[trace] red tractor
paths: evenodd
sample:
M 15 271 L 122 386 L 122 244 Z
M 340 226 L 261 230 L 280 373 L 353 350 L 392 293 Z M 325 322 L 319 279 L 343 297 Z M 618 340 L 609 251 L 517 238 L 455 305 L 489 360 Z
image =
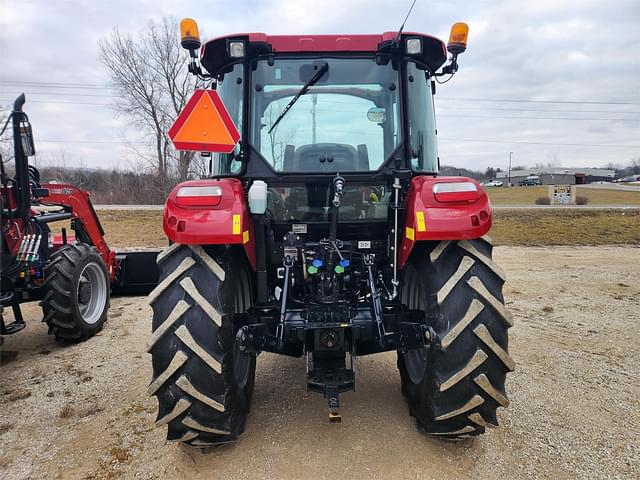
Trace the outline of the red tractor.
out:
M 6 307 L 12 307 L 14 321 L 6 325 L 4 315 L 0 315 L 0 336 L 18 333 L 26 326 L 19 305 L 24 302 L 40 300 L 46 324 L 58 340 L 70 342 L 84 341 L 100 330 L 106 320 L 111 290 L 120 293 L 148 293 L 157 283 L 156 252 L 139 252 L 119 254 L 109 248 L 104 238 L 104 232 L 87 193 L 72 185 L 41 183 L 39 171 L 28 163 L 28 157 L 35 153 L 34 143 L 31 125 L 23 108 L 26 98 L 22 95 L 15 101 L 13 109 L 1 131 L 12 125 L 14 157 L 10 170 L 0 158 L 1 246 L 0 250 L 1 270 L 0 312 Z M 72 233 L 63 228 L 61 234 L 52 234 L 48 224 L 69 219 Z M 33 207 L 43 207 L 38 211 Z
M 200 45 L 196 22 L 186 18 L 181 25 L 183 46 L 191 52 L 190 69 L 206 86 L 195 94 L 186 124 L 176 124 L 170 133 L 179 148 L 208 151 L 210 178 L 178 184 L 168 197 L 164 212 L 164 230 L 173 244 L 159 256 L 160 282 L 149 298 L 154 314 L 150 348 L 154 376 L 147 392 L 159 400 L 158 425 L 168 425 L 167 440 L 202 446 L 233 441 L 243 432 L 254 388 L 256 359 L 262 351 L 305 358 L 307 388 L 326 397 L 330 420 L 340 421 L 340 394 L 354 389 L 358 356 L 396 350 L 402 391 L 422 433 L 450 439 L 479 435 L 497 424 L 496 409 L 509 405 L 504 387 L 506 374 L 515 367 L 508 351 L 507 331 L 513 320 L 504 304 L 502 290 L 505 274 L 492 260 L 492 243 L 486 235 L 493 221 L 489 198 L 476 181 L 465 177 L 439 177 L 433 98 L 437 79 L 455 74 L 458 55 L 466 49 L 467 25 L 455 24 L 448 45 L 426 34 L 394 32 L 374 35 L 302 35 L 272 36 L 259 33 L 228 35 Z M 228 127 L 227 116 L 239 128 L 237 145 Z

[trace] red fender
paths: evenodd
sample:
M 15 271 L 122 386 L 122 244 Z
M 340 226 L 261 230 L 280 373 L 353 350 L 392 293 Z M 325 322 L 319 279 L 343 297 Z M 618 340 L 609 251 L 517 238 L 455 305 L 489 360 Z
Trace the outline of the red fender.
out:
M 249 211 L 246 197 L 241 180 L 233 178 L 188 181 L 178 184 L 171 192 L 166 202 L 163 217 L 163 227 L 166 234 L 171 241 L 182 244 L 191 245 L 205 245 L 238 244 L 243 246 L 251 266 L 255 271 L 256 265 L 254 226 Z M 191 198 L 187 200 L 178 198 L 178 192 L 185 187 L 209 187 L 220 187 L 220 198 L 214 197 L 204 197 L 200 200 Z
M 405 199 L 404 205 L 406 213 L 404 229 L 401 233 L 399 260 L 398 265 L 401 269 L 406 263 L 416 242 L 421 241 L 426 241 L 474 239 L 483 236 L 490 230 L 492 223 L 492 212 L 489 198 L 478 182 L 472 179 L 464 177 L 441 177 L 419 176 L 413 178 Z M 444 183 L 470 183 L 476 186 L 476 190 L 471 192 L 439 194 L 437 199 L 434 190 L 434 185 Z

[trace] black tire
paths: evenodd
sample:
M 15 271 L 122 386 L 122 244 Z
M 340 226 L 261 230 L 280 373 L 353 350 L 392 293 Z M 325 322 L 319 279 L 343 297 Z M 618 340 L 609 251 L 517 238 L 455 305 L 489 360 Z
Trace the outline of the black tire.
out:
M 418 427 L 423 433 L 451 439 L 475 436 L 485 432 L 486 428 L 497 426 L 496 410 L 499 406 L 507 407 L 509 402 L 504 387 L 507 372 L 513 371 L 515 364 L 509 355 L 507 330 L 512 324 L 512 317 L 504 305 L 502 287 L 505 280 L 504 272 L 491 260 L 492 246 L 487 237 L 475 240 L 432 242 L 418 245 L 403 273 L 401 300 L 409 307 L 426 311 L 426 321 L 436 332 L 440 342 L 428 350 L 398 353 L 398 366 L 401 374 L 402 390 L 407 399 L 411 414 L 415 416 Z
M 57 340 L 67 342 L 80 342 L 86 340 L 102 329 L 107 317 L 110 299 L 110 282 L 104 262 L 94 247 L 81 243 L 64 246 L 52 254 L 44 272 L 45 279 L 41 287 L 43 294 L 42 305 L 44 316 L 43 321 L 47 323 L 50 333 L 54 334 Z
M 160 283 L 148 297 L 153 309 L 153 334 L 148 350 L 152 354 L 153 378 L 147 393 L 157 396 L 159 407 L 156 426 L 168 425 L 167 440 L 180 442 L 199 447 L 235 441 L 244 430 L 255 381 L 255 356 L 241 354 L 236 348 L 235 336 L 241 325 L 233 314 L 245 312 L 251 307 L 253 295 L 249 269 L 244 254 L 225 246 L 202 247 L 173 244 L 158 256 Z

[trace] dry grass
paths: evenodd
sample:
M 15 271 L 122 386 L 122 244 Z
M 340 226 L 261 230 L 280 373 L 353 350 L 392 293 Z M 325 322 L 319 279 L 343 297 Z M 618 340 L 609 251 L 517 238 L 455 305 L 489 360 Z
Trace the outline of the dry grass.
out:
M 111 448 L 110 453 L 113 460 L 118 463 L 130 463 L 132 457 L 129 449 L 117 446 Z
M 59 417 L 64 419 L 69 418 L 74 415 L 75 411 L 73 406 L 70 404 L 65 404 L 61 410 L 59 414 Z
M 494 224 L 490 234 L 496 245 L 516 245 L 533 246 L 556 245 L 594 245 L 617 244 L 640 244 L 640 211 L 636 210 L 625 211 L 619 210 L 499 210 L 494 212 Z
M 513 187 L 509 188 L 501 187 L 489 187 L 485 188 L 493 205 L 534 205 L 537 198 L 548 196 L 548 186 L 540 186 L 538 187 Z M 578 186 L 576 194 L 587 197 L 590 205 L 640 205 L 640 192 L 627 191 L 582 187 Z
M 640 244 L 640 211 L 606 210 L 541 210 L 494 210 L 494 226 L 489 234 L 497 245 L 523 245 L 527 246 L 562 245 Z M 142 248 L 164 248 L 168 242 L 162 230 L 162 211 L 101 211 L 99 214 L 105 230 L 107 240 L 110 246 L 120 251 Z M 520 189 L 535 191 L 535 187 Z
M 130 211 L 122 211 L 109 210 L 97 212 L 106 233 L 106 239 L 113 248 L 122 249 L 131 247 L 162 248 L 166 247 L 168 243 L 162 227 L 162 210 Z
M 98 215 L 106 234 L 105 238 L 109 246 L 119 251 L 144 248 L 165 248 L 168 244 L 162 226 L 162 210 L 99 210 Z M 50 228 L 58 234 L 64 226 L 70 232 L 69 221 L 50 223 Z

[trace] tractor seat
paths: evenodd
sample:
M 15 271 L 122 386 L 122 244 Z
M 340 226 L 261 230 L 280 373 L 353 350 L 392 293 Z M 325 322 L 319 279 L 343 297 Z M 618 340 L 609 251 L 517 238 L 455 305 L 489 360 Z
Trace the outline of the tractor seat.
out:
M 285 151 L 283 165 L 285 171 L 294 172 L 344 172 L 368 170 L 368 157 L 366 145 L 359 145 L 357 150 L 353 145 L 333 143 L 316 143 L 318 144 L 304 145 L 296 149 L 293 145 L 287 145 Z

